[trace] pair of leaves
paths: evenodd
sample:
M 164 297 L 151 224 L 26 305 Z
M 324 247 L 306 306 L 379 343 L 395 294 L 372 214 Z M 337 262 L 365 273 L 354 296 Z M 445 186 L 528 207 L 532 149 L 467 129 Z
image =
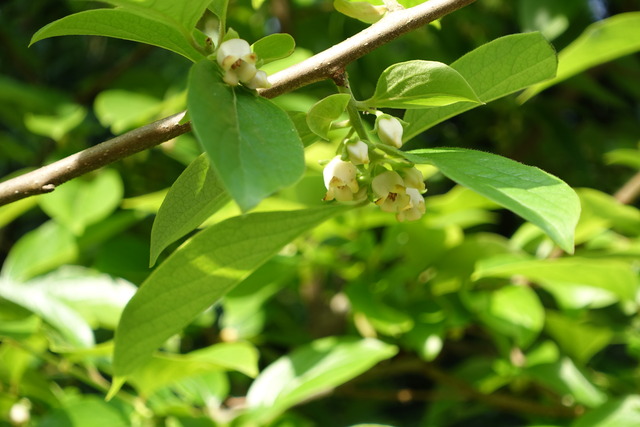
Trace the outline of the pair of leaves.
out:
M 47 25 L 33 35 L 30 44 L 46 38 L 68 35 L 94 35 L 111 37 L 145 43 L 170 50 L 196 62 L 204 57 L 193 38 L 194 27 L 210 2 L 209 0 L 182 1 L 168 0 L 146 0 L 142 1 L 124 0 L 108 0 L 107 2 L 117 7 L 112 9 L 98 9 L 81 12 L 64 17 Z

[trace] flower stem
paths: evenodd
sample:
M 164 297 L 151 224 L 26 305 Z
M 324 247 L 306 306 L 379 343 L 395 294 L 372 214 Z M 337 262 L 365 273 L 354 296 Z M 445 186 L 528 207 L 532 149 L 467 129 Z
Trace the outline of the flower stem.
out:
M 349 85 L 347 73 L 345 71 L 340 77 L 340 79 L 335 79 L 336 84 L 340 93 L 349 94 L 350 98 L 349 102 L 347 106 L 347 111 L 350 123 L 360 139 L 364 141 L 369 141 L 368 135 L 364 127 L 364 125 L 358 109 L 356 105 L 356 101 L 352 93 Z

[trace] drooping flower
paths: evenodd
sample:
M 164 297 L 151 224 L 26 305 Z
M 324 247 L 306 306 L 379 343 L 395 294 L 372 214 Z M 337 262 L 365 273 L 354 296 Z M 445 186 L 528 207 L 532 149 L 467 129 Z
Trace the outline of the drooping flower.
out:
M 248 82 L 244 85 L 251 89 L 264 88 L 268 88 L 272 86 L 268 79 L 266 72 L 261 70 L 258 70 L 253 78 Z
M 406 188 L 406 193 L 409 197 L 410 201 L 408 206 L 407 206 L 396 214 L 397 220 L 401 222 L 406 221 L 414 221 L 420 219 L 424 215 L 425 211 L 425 204 L 424 199 L 419 190 L 414 188 Z
M 406 188 L 402 179 L 399 174 L 393 171 L 386 171 L 374 177 L 372 181 L 372 189 L 377 198 L 374 202 L 385 212 L 397 213 L 406 208 L 410 203 L 410 196 L 406 194 Z
M 382 114 L 376 120 L 376 125 L 378 136 L 383 143 L 397 148 L 401 148 L 403 144 L 402 140 L 403 132 L 403 127 L 400 121 L 396 118 L 386 114 Z
M 356 143 L 347 143 L 347 146 L 346 146 L 350 161 L 355 165 L 367 164 L 369 163 L 368 148 L 367 144 L 359 139 Z
M 326 165 L 323 171 L 324 182 L 327 192 L 324 198 L 325 201 L 336 200 L 343 202 L 354 200 L 354 194 L 358 193 L 359 187 L 356 177 L 357 173 L 357 169 L 352 163 L 341 160 L 340 156 L 336 156 Z
M 421 193 L 425 192 L 426 189 L 423 176 L 421 172 L 415 167 L 401 169 L 400 172 L 404 183 L 407 188 L 412 188 L 417 189 Z
M 255 65 L 257 61 L 257 55 L 251 51 L 250 45 L 244 39 L 231 39 L 222 43 L 218 49 L 216 57 L 218 63 L 224 72 L 223 80 L 228 84 L 234 86 L 241 82 L 253 89 L 270 86 L 266 78 L 266 73 L 257 70 Z

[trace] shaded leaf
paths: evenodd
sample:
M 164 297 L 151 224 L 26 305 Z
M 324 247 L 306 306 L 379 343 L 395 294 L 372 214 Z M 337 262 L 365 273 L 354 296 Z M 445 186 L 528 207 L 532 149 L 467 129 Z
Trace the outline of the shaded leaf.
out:
M 333 121 L 338 119 L 344 112 L 351 98 L 350 94 L 334 94 L 322 99 L 311 107 L 307 114 L 306 122 L 310 130 L 318 136 L 325 139 L 329 139 L 328 135 Z
M 164 199 L 155 219 L 151 233 L 150 265 L 154 264 L 158 256 L 167 246 L 196 228 L 227 203 L 230 199 L 229 195 L 225 192 L 219 180 L 210 166 L 210 160 L 206 154 L 202 154 L 187 167 L 174 183 Z

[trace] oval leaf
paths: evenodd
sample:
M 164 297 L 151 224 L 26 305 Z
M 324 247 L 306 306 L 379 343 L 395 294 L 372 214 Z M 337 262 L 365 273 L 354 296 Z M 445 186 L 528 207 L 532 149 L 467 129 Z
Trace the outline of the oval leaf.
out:
M 160 22 L 122 9 L 97 9 L 81 12 L 67 16 L 53 22 L 42 28 L 33 35 L 30 45 L 42 39 L 59 36 L 72 35 L 93 35 L 111 37 L 145 43 L 170 50 L 196 62 L 204 57 L 178 29 L 164 22 Z
M 210 160 L 206 154 L 202 154 L 187 167 L 174 183 L 165 198 L 154 221 L 151 233 L 150 254 L 150 265 L 154 264 L 158 256 L 167 246 L 196 228 L 228 202 L 230 198 L 223 188 L 219 180 L 210 166 Z
M 508 95 L 531 85 L 555 76 L 557 64 L 556 51 L 540 33 L 527 33 L 504 36 L 485 44 L 466 54 L 451 64 L 451 68 L 459 72 L 471 86 L 482 102 L 487 103 L 498 98 Z M 404 132 L 404 141 L 408 140 L 427 129 L 449 118 L 476 107 L 481 104 L 462 102 L 436 108 L 408 110 L 403 119 L 409 123 Z
M 251 209 L 263 199 L 278 190 L 294 183 L 302 176 L 305 167 L 303 147 L 294 125 L 286 113 L 267 99 L 256 96 L 241 89 L 234 89 L 221 81 L 217 66 L 207 59 L 194 65 L 189 75 L 188 106 L 194 131 L 204 149 L 211 159 L 213 167 L 227 190 L 243 211 Z
M 580 203 L 577 195 L 568 185 L 558 178 L 534 167 L 524 165 L 512 160 L 492 154 L 459 148 L 437 148 L 414 151 L 401 154 L 408 160 L 415 163 L 435 165 L 446 177 L 492 200 L 541 228 L 556 243 L 566 252 L 573 253 L 574 237 L 575 228 L 580 214 Z
M 229 219 L 202 231 L 168 258 L 153 272 L 126 306 L 115 336 L 114 371 L 117 377 L 126 376 L 145 363 L 164 341 L 187 325 L 195 316 L 211 305 L 272 256 L 283 246 L 305 231 L 314 227 L 343 209 L 325 208 L 299 211 L 255 213 Z
M 292 54 L 295 48 L 295 40 L 289 34 L 283 33 L 278 33 L 269 35 L 258 40 L 252 45 L 252 49 L 257 55 L 262 64 L 266 64 L 279 59 L 287 57 Z
M 332 122 L 340 117 L 344 112 L 351 98 L 350 94 L 334 94 L 322 99 L 312 106 L 307 115 L 307 124 L 310 130 L 317 135 L 327 140 L 329 139 L 328 135 Z
M 384 71 L 378 80 L 374 94 L 371 98 L 360 103 L 368 107 L 383 108 L 400 108 L 405 109 L 441 106 L 463 101 L 478 103 L 481 102 L 469 84 L 462 75 L 452 68 L 440 62 L 415 60 L 392 65 Z
M 398 351 L 397 347 L 371 338 L 363 339 L 351 338 L 329 337 L 317 340 L 280 358 L 265 369 L 252 384 L 247 395 L 247 403 L 250 408 L 260 408 L 261 416 L 272 417 L 292 406 L 312 396 L 342 384 L 366 371 L 379 362 L 394 356 Z

